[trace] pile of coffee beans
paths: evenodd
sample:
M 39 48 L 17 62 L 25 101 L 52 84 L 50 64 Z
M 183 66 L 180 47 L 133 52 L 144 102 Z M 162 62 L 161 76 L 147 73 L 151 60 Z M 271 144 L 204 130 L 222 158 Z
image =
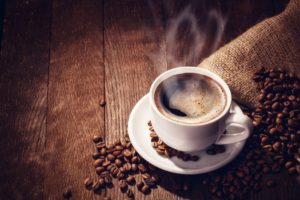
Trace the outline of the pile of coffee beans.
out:
M 248 140 L 244 149 L 235 161 L 224 168 L 209 174 L 203 180 L 203 184 L 209 184 L 212 195 L 221 199 L 244 199 L 250 191 L 260 191 L 263 185 L 267 187 L 272 187 L 277 184 L 271 179 L 262 181 L 263 174 L 275 174 L 279 173 L 281 169 L 286 168 L 290 174 L 300 174 L 300 159 L 299 155 L 300 151 L 299 140 L 300 134 L 299 127 L 300 101 L 299 94 L 300 82 L 298 78 L 281 70 L 267 70 L 263 68 L 255 74 L 254 79 L 257 83 L 257 87 L 260 91 L 259 100 L 260 104 L 253 112 L 244 107 L 244 113 L 253 119 L 254 132 Z
M 94 160 L 94 164 L 95 170 L 98 176 L 98 180 L 93 180 L 90 178 L 86 178 L 84 181 L 85 188 L 92 191 L 96 193 L 101 193 L 102 190 L 106 188 L 112 188 L 114 185 L 113 180 L 115 179 L 122 193 L 126 193 L 128 199 L 134 199 L 134 193 L 130 187 L 136 186 L 138 190 L 145 194 L 149 194 L 151 190 L 156 188 L 159 181 L 159 177 L 156 172 L 156 168 L 143 160 L 136 151 L 133 147 L 129 139 L 128 135 L 126 135 L 123 140 L 118 140 L 112 144 L 106 145 L 102 137 L 100 136 L 94 136 L 93 141 L 96 147 L 96 152 L 91 155 Z M 141 181 L 137 181 L 136 177 L 139 173 L 143 179 Z
M 257 87 L 260 91 L 259 99 L 260 105 L 255 110 L 252 116 L 253 118 L 253 124 L 259 133 L 260 143 L 261 145 L 266 151 L 275 153 L 278 163 L 286 168 L 290 174 L 296 173 L 300 174 L 300 145 L 299 141 L 300 135 L 300 82 L 298 78 L 292 74 L 285 73 L 283 70 L 270 70 L 268 71 L 263 68 L 255 74 L 254 79 L 257 83 Z

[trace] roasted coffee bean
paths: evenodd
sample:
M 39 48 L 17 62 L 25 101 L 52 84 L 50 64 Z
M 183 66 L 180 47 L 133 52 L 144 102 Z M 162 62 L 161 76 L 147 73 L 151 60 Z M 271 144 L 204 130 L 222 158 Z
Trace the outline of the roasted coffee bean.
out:
M 148 171 L 146 167 L 142 164 L 138 164 L 138 168 L 141 173 L 146 173 Z
M 119 183 L 119 185 L 121 192 L 125 193 L 126 192 L 128 188 L 127 184 L 125 180 L 120 180 Z
M 275 186 L 275 181 L 270 179 L 266 181 L 266 186 L 271 187 Z
M 93 191 L 99 191 L 101 188 L 99 181 L 95 181 L 92 186 Z
M 95 160 L 99 158 L 100 156 L 100 154 L 96 152 L 92 154 L 92 158 Z
M 120 167 L 123 166 L 123 162 L 119 159 L 116 159 L 115 162 L 116 166 Z
M 149 194 L 150 192 L 150 187 L 148 185 L 144 185 L 141 189 L 141 192 L 145 194 Z
M 123 168 L 128 172 L 132 169 L 131 164 L 127 162 L 127 164 L 126 162 L 123 166 Z
M 104 160 L 102 159 L 96 159 L 94 162 L 94 166 L 97 167 L 101 166 L 103 164 Z
M 107 167 L 112 163 L 108 160 L 107 160 L 103 162 L 102 165 L 103 167 Z
M 105 182 L 104 178 L 101 178 L 98 180 L 100 187 L 104 187 L 105 186 Z
M 134 185 L 135 183 L 135 178 L 133 176 L 129 176 L 126 178 L 126 182 L 130 185 Z
M 93 142 L 96 143 L 103 142 L 103 138 L 101 137 L 102 136 L 97 135 L 93 136 Z
M 104 147 L 100 149 L 100 155 L 105 156 L 107 152 L 107 149 Z
M 125 174 L 121 172 L 118 172 L 117 175 L 116 175 L 119 180 L 123 179 L 124 177 L 125 179 Z
M 114 161 L 115 160 L 115 156 L 111 154 L 109 154 L 108 153 L 107 158 L 109 161 Z
M 113 179 L 109 176 L 105 176 L 104 179 L 105 183 L 107 184 L 111 184 L 112 180 Z
M 299 175 L 300 175 L 300 165 L 298 165 L 300 164 L 296 165 L 296 170 Z
M 128 199 L 129 198 L 133 198 L 134 196 L 134 195 L 131 189 L 128 189 L 126 194 L 127 194 Z
M 70 188 L 67 189 L 67 190 L 63 192 L 63 198 L 68 199 L 70 199 L 72 197 L 72 193 Z
M 132 156 L 131 163 L 138 163 L 138 158 L 139 157 L 135 156 L 133 158 Z
M 103 107 L 105 107 L 106 103 L 105 100 L 101 100 L 100 102 L 100 106 Z
M 134 172 L 136 172 L 138 168 L 137 165 L 138 164 L 132 164 L 131 166 L 131 170 Z
M 285 164 L 285 168 L 288 169 L 293 166 L 293 162 L 291 161 L 287 161 Z
M 143 182 L 138 182 L 136 185 L 136 187 L 139 189 L 137 190 L 141 190 L 143 188 L 144 184 Z
M 199 156 L 195 155 L 193 155 L 192 157 L 191 155 L 191 160 L 194 161 L 198 161 L 200 159 Z
M 104 167 L 97 167 L 96 169 L 96 173 L 99 175 L 106 170 L 105 169 Z
M 99 152 L 101 149 L 106 147 L 106 144 L 103 142 L 98 143 L 96 144 L 96 148 Z
M 123 155 L 126 157 L 131 157 L 132 154 L 130 150 L 126 149 L 123 151 Z
M 89 190 L 93 189 L 92 188 L 93 182 L 91 179 L 91 178 L 86 178 L 84 181 L 85 188 Z

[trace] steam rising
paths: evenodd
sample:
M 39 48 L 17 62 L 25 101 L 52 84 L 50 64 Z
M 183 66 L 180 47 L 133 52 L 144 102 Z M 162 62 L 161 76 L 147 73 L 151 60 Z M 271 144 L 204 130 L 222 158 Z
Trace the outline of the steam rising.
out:
M 196 1 L 187 5 L 178 13 L 173 16 L 165 16 L 166 19 L 159 18 L 161 15 L 156 5 L 150 0 L 148 0 L 148 5 L 153 15 L 154 23 L 165 27 L 165 35 L 166 47 L 161 45 L 161 48 L 166 48 L 166 55 L 168 64 L 169 67 L 173 67 L 187 65 L 197 65 L 203 59 L 213 52 L 219 47 L 224 30 L 227 22 L 226 17 L 222 16 L 221 10 L 216 7 L 210 8 L 206 8 L 206 5 L 197 3 L 199 5 L 193 5 Z M 163 1 L 164 13 L 173 12 L 174 8 L 171 8 L 170 4 L 174 2 L 170 1 Z M 155 54 L 153 51 L 153 55 L 149 55 L 150 59 L 155 59 Z M 165 49 L 160 49 L 158 53 L 162 53 Z M 165 24 L 161 23 L 165 20 Z

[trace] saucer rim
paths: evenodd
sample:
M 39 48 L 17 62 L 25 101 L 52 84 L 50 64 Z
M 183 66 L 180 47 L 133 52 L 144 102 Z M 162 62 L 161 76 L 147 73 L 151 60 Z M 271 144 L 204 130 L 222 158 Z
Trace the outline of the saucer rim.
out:
M 230 155 L 217 164 L 212 166 L 204 167 L 206 168 L 189 169 L 185 169 L 179 166 L 176 167 L 178 168 L 168 167 L 159 163 L 155 158 L 155 157 L 160 155 L 151 156 L 141 148 L 139 143 L 137 141 L 136 137 L 134 137 L 133 128 L 134 124 L 133 122 L 135 114 L 140 107 L 143 102 L 148 100 L 149 102 L 149 93 L 148 93 L 139 99 L 137 103 L 136 103 L 129 116 L 128 125 L 127 129 L 130 140 L 133 146 L 142 158 L 143 158 L 148 162 L 154 166 L 155 166 L 161 169 L 172 173 L 188 175 L 199 174 L 207 173 L 213 171 L 222 167 L 229 163 L 235 158 L 237 157 L 244 147 L 247 140 L 239 142 L 240 144 Z M 234 101 L 232 101 L 232 105 L 233 103 L 238 106 Z M 147 112 L 151 112 L 150 111 L 149 107 Z M 200 162 L 202 158 L 200 158 L 198 162 Z M 234 144 L 230 144 L 228 145 L 232 145 Z M 209 156 L 211 155 L 206 155 Z M 169 158 L 164 158 L 167 159 Z

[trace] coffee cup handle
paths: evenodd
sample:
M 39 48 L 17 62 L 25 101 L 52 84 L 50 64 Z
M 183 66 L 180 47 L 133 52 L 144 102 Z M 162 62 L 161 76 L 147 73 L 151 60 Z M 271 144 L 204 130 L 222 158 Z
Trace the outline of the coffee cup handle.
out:
M 243 113 L 237 104 L 233 103 L 230 109 L 229 115 L 228 116 L 225 121 L 225 128 L 221 129 L 223 130 L 215 144 L 222 145 L 230 144 L 238 142 L 245 140 L 249 137 L 252 132 L 253 127 L 251 119 L 245 115 Z M 225 132 L 226 130 L 226 134 L 223 134 Z

